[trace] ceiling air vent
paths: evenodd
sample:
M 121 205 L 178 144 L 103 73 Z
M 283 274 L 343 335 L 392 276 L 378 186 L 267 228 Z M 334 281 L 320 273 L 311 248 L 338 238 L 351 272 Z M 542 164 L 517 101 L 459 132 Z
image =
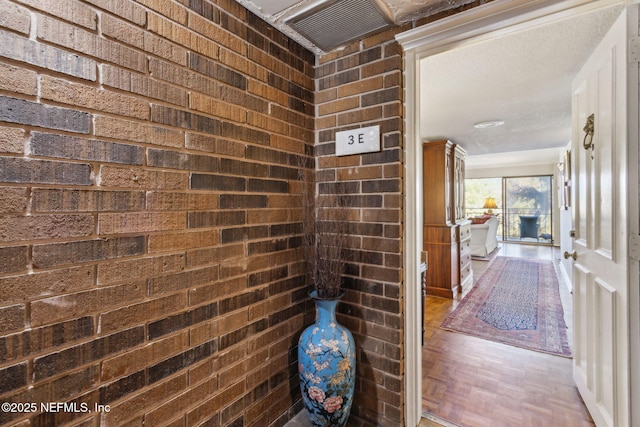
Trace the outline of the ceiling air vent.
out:
M 317 46 L 326 51 L 390 27 L 392 23 L 376 0 L 339 0 L 326 3 L 300 15 L 294 17 L 286 22 L 291 27 Z

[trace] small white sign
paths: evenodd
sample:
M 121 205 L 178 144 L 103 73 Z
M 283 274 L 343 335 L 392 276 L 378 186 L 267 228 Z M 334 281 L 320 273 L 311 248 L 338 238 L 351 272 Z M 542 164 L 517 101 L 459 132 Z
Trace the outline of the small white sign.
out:
M 336 134 L 336 155 L 339 156 L 380 151 L 380 125 L 338 132 Z

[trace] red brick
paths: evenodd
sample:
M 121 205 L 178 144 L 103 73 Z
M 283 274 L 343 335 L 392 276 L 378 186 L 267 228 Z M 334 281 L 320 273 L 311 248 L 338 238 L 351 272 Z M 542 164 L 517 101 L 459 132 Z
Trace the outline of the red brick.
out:
M 28 240 L 2 242 L 0 259 L 8 261 L 0 272 L 0 315 L 10 335 L 0 336 L 14 359 L 3 362 L 3 371 L 19 389 L 2 394 L 4 400 L 109 402 L 112 411 L 103 414 L 18 417 L 10 422 L 123 425 L 190 422 L 284 424 L 299 396 L 290 345 L 313 315 L 305 315 L 304 271 L 300 246 L 300 210 L 299 156 L 312 161 L 312 152 L 331 160 L 337 112 L 352 112 L 349 95 L 385 106 L 384 114 L 400 114 L 397 101 L 388 99 L 383 89 L 401 87 L 398 68 L 358 83 L 353 69 L 335 78 L 338 59 L 345 66 L 372 62 L 380 50 L 377 44 L 364 53 L 350 46 L 317 74 L 332 87 L 324 91 L 331 124 L 316 148 L 315 57 L 233 1 L 86 0 L 76 9 L 65 8 L 77 0 L 1 0 L 13 10 L 0 33 L 1 120 L 8 123 L 0 131 L 0 154 L 0 227 L 40 226 L 44 217 L 62 221 L 60 230 L 29 231 Z M 357 226 L 359 242 L 366 238 L 373 248 L 361 265 L 400 271 L 399 256 L 390 245 L 400 239 L 400 224 L 379 216 Z M 383 165 L 400 165 L 399 156 L 380 154 L 324 163 L 322 182 L 333 182 L 340 168 L 363 168 L 350 182 L 382 179 L 374 173 Z M 385 282 L 390 292 L 367 298 L 352 292 L 367 305 L 361 331 L 372 322 L 395 333 L 401 318 L 388 310 L 399 297 L 396 282 Z M 375 121 L 387 130 L 384 147 L 401 150 L 401 120 L 393 116 Z M 392 212 L 397 208 L 386 186 L 373 188 L 376 208 Z M 93 219 L 90 235 L 71 236 L 70 217 Z M 380 354 L 398 361 L 401 345 L 386 341 Z M 392 407 L 402 395 L 397 387 L 384 392 L 384 405 Z M 379 44 L 385 57 L 399 58 L 399 50 L 386 41 Z M 26 365 L 25 377 L 19 369 L 9 372 L 7 366 Z M 377 379 L 382 370 L 376 365 L 370 376 Z M 363 196 L 358 211 L 370 205 Z M 399 179 L 390 171 L 383 179 Z M 377 87 L 380 77 L 389 86 Z
M 84 0 L 88 3 L 92 4 L 121 17 L 138 25 L 144 25 L 146 22 L 146 12 L 143 6 L 141 6 L 133 1 L 129 0 Z
M 48 106 L 25 100 L 10 97 L 0 96 L 0 121 L 4 121 L 14 123 L 41 127 L 58 130 L 62 130 L 87 134 L 90 126 L 90 117 L 87 113 L 67 108 Z
M 189 331 L 189 341 L 190 345 L 198 345 L 216 338 L 219 334 L 218 325 L 217 320 L 214 321 L 206 322 L 193 327 Z
M 67 51 L 48 45 L 32 41 L 14 34 L 0 30 L 0 56 L 58 72 L 92 81 L 96 81 L 97 71 L 97 65 L 95 61 L 79 55 L 70 56 Z
M 247 45 L 245 41 L 240 38 L 216 25 L 211 25 L 211 20 L 195 15 L 190 15 L 189 24 L 189 28 L 221 45 L 242 55 L 246 55 Z
M 246 108 L 220 102 L 220 99 L 193 93 L 190 99 L 190 108 L 218 117 L 238 123 L 246 122 L 247 116 Z
M 185 268 L 185 258 L 184 254 L 172 254 L 170 255 L 118 261 L 119 260 L 113 260 L 108 263 L 103 263 L 98 266 L 98 284 L 102 285 L 132 281 L 136 279 L 146 278 L 158 276 L 169 273 L 180 271 Z
M 256 63 L 243 55 L 240 55 L 233 51 L 226 49 L 221 49 L 218 56 L 221 63 L 231 68 L 249 76 L 254 77 L 259 80 L 265 81 L 266 77 L 265 70 Z
M 201 286 L 210 284 L 214 282 L 218 279 L 218 266 L 195 270 L 185 271 L 173 274 L 166 274 L 161 277 L 150 280 L 148 293 L 151 296 L 159 295 L 165 293 L 173 292 L 189 288 L 197 288 Z
M 149 253 L 193 249 L 207 247 L 211 247 L 219 243 L 219 232 L 210 230 L 204 230 L 206 231 L 186 232 L 171 234 L 166 233 L 157 235 L 151 235 L 149 238 Z
M 177 212 L 173 213 L 138 212 L 136 213 L 119 213 L 115 214 L 109 213 L 99 214 L 98 219 L 98 232 L 102 235 L 116 234 L 139 233 L 154 231 L 177 230 L 186 228 L 186 217 L 184 213 Z
M 146 59 L 143 53 L 133 50 L 133 49 L 103 38 L 84 30 L 50 18 L 44 17 L 40 17 L 38 24 L 38 37 L 43 40 L 72 49 L 80 53 L 99 58 L 105 61 L 117 64 L 141 72 L 146 70 Z
M 216 194 L 196 193 L 182 193 L 174 192 L 155 191 L 147 193 L 147 208 L 151 210 L 173 211 L 176 210 L 190 210 L 188 211 L 202 210 L 211 211 L 218 208 L 218 202 L 219 198 Z
M 244 382 L 240 382 L 230 386 L 202 401 L 203 403 L 187 413 L 187 421 L 188 425 L 198 425 L 203 421 L 209 418 L 233 401 L 244 394 L 245 390 Z
M 16 242 L 21 241 L 42 239 L 57 238 L 82 237 L 92 235 L 95 227 L 93 215 L 77 215 L 44 215 L 20 217 L 5 217 L 0 225 L 0 241 L 12 241 Z
M 368 210 L 365 212 L 363 212 L 362 220 L 369 222 L 388 222 L 397 223 L 402 219 L 402 215 L 397 206 L 395 209 L 373 210 Z
M 36 357 L 34 361 L 34 380 L 38 381 L 66 371 L 75 368 L 78 360 L 88 363 L 137 345 L 144 341 L 144 327 L 136 327 L 109 335 L 103 336 L 94 340 L 65 349 L 57 352 L 53 352 L 41 357 Z
M 187 48 L 195 51 L 209 57 L 216 58 L 218 54 L 219 47 L 212 41 L 206 38 L 160 16 L 156 14 L 148 14 L 148 27 L 149 31 L 174 42 Z M 167 3 L 168 7 L 178 6 L 173 3 Z
M 20 359 L 28 356 L 69 346 L 71 344 L 84 340 L 95 335 L 94 325 L 92 317 L 84 317 L 39 328 L 29 328 L 22 332 L 0 337 L 0 345 L 4 349 L 1 360 L 4 362 Z
M 30 155 L 66 159 L 72 159 L 110 163 L 140 165 L 143 163 L 144 153 L 142 147 L 135 145 L 113 143 L 108 141 L 81 138 L 58 135 L 49 133 L 33 132 L 29 146 Z
M 208 94 L 211 96 L 220 96 L 220 85 L 214 80 L 203 75 L 195 74 L 190 70 L 165 61 L 153 58 L 149 62 L 149 70 L 155 78 L 189 89 L 199 92 Z
M 0 273 L 15 273 L 27 271 L 29 263 L 28 256 L 29 258 L 29 247 L 25 245 L 23 246 L 6 246 L 0 248 Z
M 248 88 L 249 92 L 255 95 L 270 101 L 277 103 L 281 105 L 287 105 L 288 97 L 283 93 L 279 91 L 274 88 L 255 80 L 248 80 Z M 265 78 L 259 80 L 266 80 L 266 75 Z
M 142 370 L 150 364 L 154 364 L 171 356 L 177 352 L 183 351 L 187 349 L 189 345 L 189 336 L 187 331 L 159 340 L 153 342 L 107 359 L 101 363 L 101 381 L 108 381 Z
M 21 330 L 26 327 L 26 308 L 24 304 L 19 304 L 0 308 L 0 334 L 4 335 Z
M 28 6 L 70 22 L 74 24 L 79 25 L 90 30 L 96 30 L 97 14 L 90 8 L 82 4 L 68 0 L 21 0 L 22 3 Z
M 0 187 L 0 212 L 5 213 L 24 213 L 27 209 L 28 197 L 26 188 L 14 187 Z
M 31 303 L 31 326 L 38 326 L 49 323 L 53 323 L 65 319 L 71 319 L 81 317 L 88 314 L 135 302 L 143 299 L 146 294 L 146 281 L 139 281 L 115 286 L 105 287 L 37 300 Z
M 139 325 L 143 325 L 153 319 L 157 319 L 185 308 L 187 304 L 186 294 L 181 293 L 155 299 L 122 307 L 102 313 L 99 317 L 100 333 L 108 333 L 120 330 L 124 328 Z
M 11 92 L 21 93 L 22 94 L 35 96 L 37 93 L 37 74 L 33 71 L 20 68 L 5 64 L 0 64 L 0 89 Z M 3 151 L 7 150 L 2 148 L 5 145 L 0 141 L 0 149 Z M 21 150 L 15 152 L 21 152 Z
M 34 245 L 32 252 L 33 262 L 33 268 L 49 268 L 64 265 L 77 265 L 78 263 L 107 260 L 140 255 L 145 252 L 145 239 L 141 236 L 125 237 L 116 237 L 86 240 L 80 240 L 64 243 L 54 243 Z
M 157 425 L 162 425 L 167 420 L 171 419 L 177 413 L 181 414 L 186 412 L 188 408 L 192 407 L 194 401 L 202 401 L 209 398 L 214 393 L 218 390 L 218 383 L 216 378 L 212 378 L 196 386 L 192 386 L 188 390 L 181 394 L 176 395 L 156 409 L 148 413 L 145 417 L 145 423 L 152 426 Z
M 139 49 L 144 49 L 145 33 L 143 29 L 108 14 L 101 14 L 101 31 L 104 36 L 115 39 L 123 43 Z
M 187 188 L 188 174 L 184 173 L 177 173 L 138 168 L 129 168 L 102 166 L 100 169 L 100 186 L 105 187 L 122 187 L 136 189 L 146 188 L 151 189 L 178 190 Z
M 139 419 L 138 425 L 142 425 L 142 416 L 145 412 L 154 408 L 187 389 L 187 375 L 184 374 L 171 378 L 166 381 L 158 383 L 146 389 L 139 393 L 110 406 L 110 411 L 102 415 L 105 426 L 122 426 L 127 425 L 127 421 L 134 419 Z
M 32 190 L 32 202 L 31 207 L 33 212 L 43 213 L 48 212 L 89 212 L 112 211 L 142 211 L 145 207 L 145 193 L 141 191 L 113 191 L 36 188 Z
M 379 119 L 382 117 L 382 107 L 371 107 L 369 108 L 364 108 L 356 111 L 344 113 L 338 115 L 338 124 L 342 126 L 350 124 L 371 121 Z
M 124 141 L 145 143 L 153 145 L 180 147 L 184 144 L 184 132 L 160 127 L 144 123 L 131 121 L 118 118 L 97 115 L 95 119 L 95 135 Z
M 24 129 L 17 128 L 1 127 L 0 125 L 0 153 L 7 153 L 22 154 L 24 151 L 24 147 L 25 133 Z
M 190 304 L 193 305 L 201 304 L 208 301 L 219 298 L 225 295 L 232 294 L 247 288 L 246 278 L 235 278 L 233 279 L 228 279 L 205 286 L 203 286 L 189 290 L 189 296 Z
M 87 109 L 98 110 L 104 112 L 117 114 L 120 116 L 142 119 L 149 119 L 149 110 L 148 103 L 143 100 L 102 89 L 98 89 L 84 85 L 73 83 L 60 79 L 43 76 L 41 79 L 41 97 L 59 103 L 67 104 Z
M 402 68 L 402 60 L 401 56 L 394 56 L 378 61 L 368 64 L 362 67 L 362 77 L 365 78 L 384 73 L 396 71 Z
M 92 267 L 74 267 L 66 269 L 61 269 L 21 276 L 16 276 L 0 278 L 0 288 L 3 290 L 0 294 L 0 303 L 6 304 L 7 303 L 26 301 L 40 297 L 44 297 L 53 294 L 58 294 L 75 290 L 86 289 L 92 286 L 95 280 L 95 275 Z
M 160 100 L 184 107 L 188 106 L 188 95 L 187 91 L 144 76 L 126 69 L 108 65 L 104 65 L 103 68 L 102 80 L 104 85 L 119 89 L 146 97 Z M 183 52 L 182 56 L 186 56 Z
M 28 35 L 30 30 L 30 14 L 28 9 L 13 3 L 8 0 L 0 0 L 0 10 L 4 11 L 0 17 L 0 26 Z

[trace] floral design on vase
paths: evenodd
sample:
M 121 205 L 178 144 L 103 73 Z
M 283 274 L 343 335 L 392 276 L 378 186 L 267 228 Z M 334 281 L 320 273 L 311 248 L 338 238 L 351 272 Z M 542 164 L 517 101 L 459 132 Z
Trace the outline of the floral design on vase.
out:
M 313 426 L 346 426 L 352 404 L 355 381 L 355 345 L 352 335 L 349 330 L 337 322 L 335 314 L 338 299 L 317 299 L 315 291 L 310 294 L 316 303 L 317 313 L 316 322 L 304 330 L 299 341 L 298 354 L 300 383 L 303 400 Z

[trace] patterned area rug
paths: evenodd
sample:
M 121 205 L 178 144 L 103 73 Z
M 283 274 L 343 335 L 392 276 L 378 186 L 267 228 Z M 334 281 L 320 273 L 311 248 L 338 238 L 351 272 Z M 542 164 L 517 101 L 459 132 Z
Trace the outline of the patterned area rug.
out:
M 503 257 L 496 258 L 474 286 L 451 314 L 442 322 L 442 328 L 475 336 L 485 339 L 528 349 L 567 357 L 571 357 L 571 352 L 568 342 L 564 317 L 559 291 L 559 286 L 552 261 L 531 259 Z

